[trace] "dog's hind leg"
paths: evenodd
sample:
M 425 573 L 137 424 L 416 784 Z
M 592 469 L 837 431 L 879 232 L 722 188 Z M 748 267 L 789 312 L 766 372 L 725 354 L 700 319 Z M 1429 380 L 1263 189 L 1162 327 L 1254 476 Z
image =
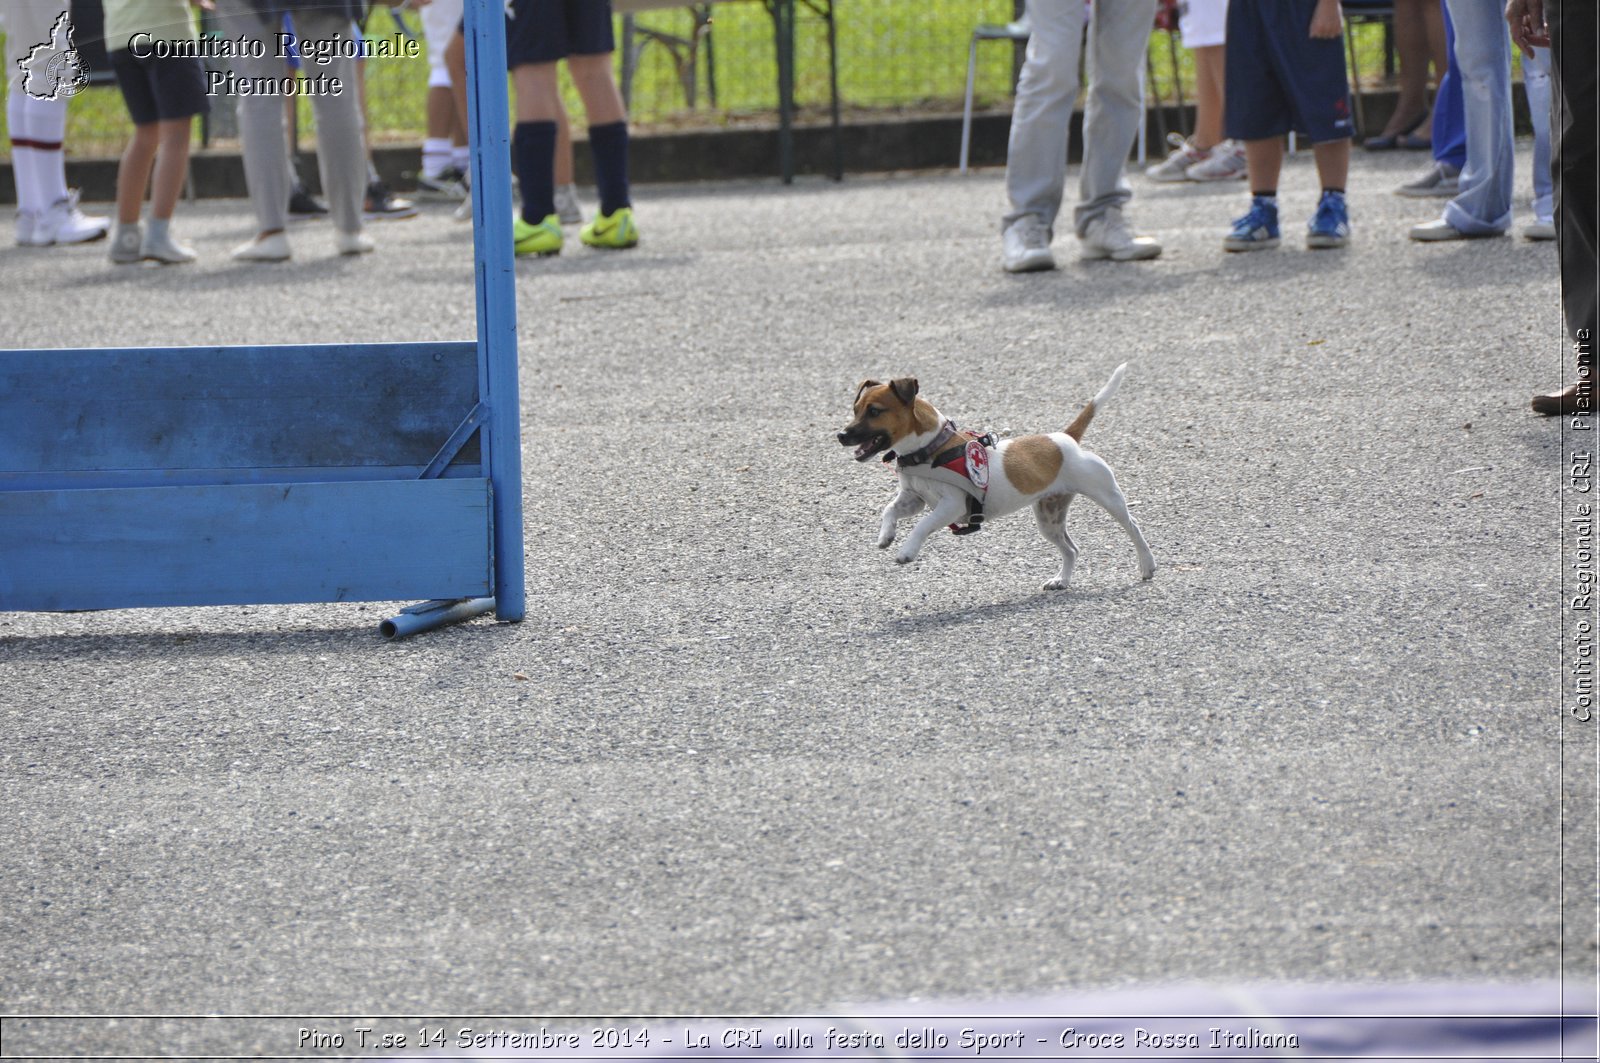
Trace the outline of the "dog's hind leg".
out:
M 883 512 L 877 547 L 886 549 L 893 543 L 898 522 L 919 512 L 925 504 L 921 496 L 902 487 L 899 492 Z
M 1110 467 L 1094 455 L 1084 455 L 1093 460 L 1085 470 L 1082 482 L 1079 486 L 1080 492 L 1091 498 L 1111 515 L 1129 536 L 1136 549 L 1141 578 L 1147 580 L 1153 577 L 1156 567 L 1153 555 L 1137 524 L 1129 512 L 1125 497 Z
M 1043 586 L 1048 590 L 1065 590 L 1069 584 L 1078 555 L 1078 549 L 1065 528 L 1065 515 L 1074 496 L 1070 494 L 1043 497 L 1032 506 L 1038 526 L 1044 537 L 1057 547 L 1062 556 L 1062 564 L 1058 575 Z

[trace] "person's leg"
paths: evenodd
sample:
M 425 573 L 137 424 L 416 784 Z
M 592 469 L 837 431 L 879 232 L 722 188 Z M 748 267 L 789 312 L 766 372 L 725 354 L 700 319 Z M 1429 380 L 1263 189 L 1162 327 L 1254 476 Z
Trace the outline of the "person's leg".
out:
M 1332 249 L 1346 247 L 1351 233 L 1346 196 L 1352 140 L 1346 137 L 1331 141 L 1317 142 L 1312 146 L 1321 189 L 1317 206 L 1308 224 L 1306 241 L 1307 247 L 1315 249 Z
M 569 71 L 583 101 L 589 124 L 589 137 L 602 216 L 608 216 L 631 205 L 628 165 L 629 150 L 626 112 L 612 72 L 611 53 L 571 55 L 568 60 Z
M 1494 235 L 1510 227 L 1514 161 L 1512 127 L 1509 33 L 1499 0 L 1447 0 L 1456 35 L 1455 54 L 1465 103 L 1467 158 L 1459 179 L 1459 193 L 1445 206 L 1444 219 L 1453 229 L 1468 235 Z
M 1248 181 L 1252 194 L 1258 196 L 1275 196 L 1279 185 L 1284 154 L 1284 142 L 1280 136 L 1262 139 L 1245 141 Z
M 270 95 L 237 95 L 235 105 L 248 194 L 257 220 L 258 241 L 282 233 L 286 227 L 290 182 L 289 151 L 283 101 Z M 216 16 L 219 33 L 225 38 L 258 42 L 263 55 L 259 58 L 248 54 L 236 55 L 228 61 L 240 79 L 285 77 L 285 63 L 277 56 L 276 25 L 265 24 L 247 0 L 216 0 Z
M 1125 0 L 1119 3 L 1105 3 L 1095 6 L 1090 32 L 1089 85 L 1084 121 L 1084 150 L 1080 178 L 1080 201 L 1074 212 L 1076 233 L 1081 237 L 1086 234 L 1091 222 L 1113 210 L 1119 210 L 1132 198 L 1132 188 L 1125 175 L 1125 164 L 1138 133 L 1143 103 L 1140 79 L 1155 13 L 1156 0 Z
M 152 218 L 170 220 L 186 180 L 191 138 L 192 118 L 162 120 L 158 125 L 159 148 L 156 157 L 150 197 Z
M 1193 49 L 1196 77 L 1196 123 L 1192 141 L 1197 149 L 1210 150 L 1224 139 L 1223 120 L 1225 101 L 1225 79 L 1226 45 L 1215 45 Z
M 1251 198 L 1250 210 L 1235 220 L 1223 243 L 1224 249 L 1231 252 L 1253 251 L 1277 247 L 1280 241 L 1277 194 L 1284 153 L 1284 141 L 1282 135 L 1243 140 Z
M 1444 0 L 1440 0 L 1442 31 L 1445 41 L 1446 62 L 1438 84 L 1435 100 L 1432 127 L 1433 156 L 1436 162 L 1457 173 L 1466 165 L 1466 138 L 1465 111 L 1460 76 L 1455 57 L 1455 29 Z
M 453 165 L 452 147 L 457 127 L 452 77 L 444 54 L 461 20 L 462 0 L 433 0 L 421 8 L 420 16 L 427 48 L 429 71 L 426 101 L 426 129 L 422 157 L 422 177 L 435 178 Z
M 1424 10 L 1436 0 L 1395 0 L 1393 11 L 1393 33 L 1399 68 L 1399 91 L 1394 111 L 1379 136 L 1385 139 L 1392 139 L 1410 132 L 1426 119 L 1429 110 L 1427 96 L 1429 64 L 1432 56 L 1428 34 L 1428 25 Z
M 1002 229 L 1026 215 L 1033 215 L 1047 230 L 1053 227 L 1063 198 L 1069 133 L 1079 89 L 1079 68 L 1085 16 L 1082 0 L 1029 0 L 1027 11 L 1031 32 L 1014 100 L 1008 147 L 1006 182 L 1009 207 L 1002 220 Z
M 573 147 L 570 119 L 563 104 L 557 108 L 557 133 L 554 164 L 554 180 L 557 187 L 572 185 L 575 179 L 574 172 Z M 559 93 L 557 99 L 561 105 Z
M 445 48 L 445 62 L 450 74 L 456 119 L 460 129 L 464 131 L 470 129 L 467 95 L 465 48 L 464 36 L 459 27 Z
M 136 226 L 140 220 L 146 189 L 149 185 L 160 141 L 160 122 L 134 125 L 134 132 L 123 153 L 118 168 L 116 187 L 117 222 L 120 227 Z
M 1313 144 L 1313 153 L 1321 189 L 1326 190 L 1336 190 L 1342 192 L 1347 189 L 1351 143 L 1349 138 Z
M 1190 145 L 1198 151 L 1207 152 L 1223 140 L 1226 24 L 1227 0 L 1190 0 L 1180 6 L 1179 22 L 1183 45 L 1192 53 L 1195 69 L 1196 116 L 1194 133 L 1189 139 Z
M 320 94 L 310 97 L 315 117 L 319 174 L 336 232 L 350 239 L 363 231 L 363 204 L 368 182 L 368 171 L 365 132 L 359 88 L 361 62 L 344 53 L 350 48 L 339 48 L 315 73 L 341 81 L 346 90 L 338 94 Z M 297 28 L 307 40 L 353 42 L 352 26 L 342 12 L 308 7 L 296 11 Z
M 1534 133 L 1534 147 L 1532 163 L 1533 209 L 1536 223 L 1551 223 L 1554 215 L 1551 145 L 1552 93 L 1550 72 L 1551 58 L 1549 48 L 1536 48 L 1532 58 L 1525 58 L 1523 63 L 1524 85 Z
M 538 225 L 555 212 L 554 197 L 554 171 L 556 144 L 559 127 L 557 117 L 561 110 L 557 64 L 553 61 L 517 65 L 512 72 L 516 101 L 516 122 L 513 134 L 513 159 L 522 197 L 521 218 L 527 225 Z

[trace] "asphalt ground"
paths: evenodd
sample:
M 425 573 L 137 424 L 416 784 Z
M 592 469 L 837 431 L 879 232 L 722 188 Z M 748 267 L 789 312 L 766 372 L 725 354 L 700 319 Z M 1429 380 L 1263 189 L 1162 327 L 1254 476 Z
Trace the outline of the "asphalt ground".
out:
M 1420 246 L 1404 234 L 1440 205 L 1390 195 L 1421 158 L 1357 154 L 1350 183 L 1355 241 L 1346 251 L 1308 252 L 1298 237 L 1316 195 L 1309 157 L 1291 159 L 1283 182 L 1286 246 L 1268 254 L 1224 255 L 1219 241 L 1244 202 L 1243 185 L 1169 187 L 1138 180 L 1130 217 L 1167 247 L 1154 263 L 1080 263 L 1066 230 L 1056 273 L 1009 277 L 998 269 L 1001 172 L 915 174 L 821 182 L 639 187 L 640 247 L 517 263 L 529 615 L 519 626 L 481 620 L 390 644 L 375 629 L 400 603 L 0 615 L 3 819 L 0 1002 L 19 1014 L 679 1014 L 815 1012 L 844 1002 L 1006 994 L 1168 982 L 1539 981 L 1594 968 L 1593 919 L 1562 922 L 1560 423 L 1528 412 L 1529 394 L 1559 384 L 1563 359 L 1554 246 L 1512 239 Z M 470 230 L 433 204 L 420 219 L 374 225 L 375 255 L 337 258 L 325 223 L 295 228 L 293 264 L 239 266 L 225 252 L 252 230 L 241 201 L 181 205 L 174 230 L 202 253 L 196 266 L 111 268 L 103 246 L 0 250 L 6 343 L 15 347 L 470 339 L 474 330 Z M 1129 543 L 1106 515 L 1080 500 L 1068 523 L 1083 553 L 1070 592 L 1042 591 L 1058 562 L 1025 513 L 961 540 L 940 533 L 909 567 L 873 546 L 892 476 L 836 445 L 859 380 L 911 374 L 946 415 L 1011 434 L 1060 428 L 1124 360 L 1128 378 L 1085 438 L 1116 470 L 1160 567 L 1140 583 Z M 11 1022 L 7 1050 L 128 1051 L 115 1030 Z M 180 1023 L 162 1035 L 161 1051 L 278 1052 L 278 1033 L 216 1039 Z M 1592 861 L 1565 870 L 1580 916 L 1594 892 Z M 1569 799 L 1592 808 L 1593 780 L 1568 769 Z M 1518 229 L 1529 220 L 1526 144 L 1520 146 Z

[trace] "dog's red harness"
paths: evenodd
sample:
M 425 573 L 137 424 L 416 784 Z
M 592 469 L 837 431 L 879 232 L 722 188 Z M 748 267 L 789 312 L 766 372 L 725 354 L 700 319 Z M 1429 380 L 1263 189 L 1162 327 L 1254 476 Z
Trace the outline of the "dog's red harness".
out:
M 920 474 L 960 487 L 967 497 L 966 521 L 953 523 L 948 527 L 956 535 L 972 534 L 982 530 L 984 501 L 988 483 L 989 453 L 994 444 L 993 435 L 957 430 L 951 421 L 946 421 L 933 441 L 910 455 L 898 456 L 891 450 L 882 458 L 885 463 L 894 461 L 898 469 L 927 464 L 928 470 Z

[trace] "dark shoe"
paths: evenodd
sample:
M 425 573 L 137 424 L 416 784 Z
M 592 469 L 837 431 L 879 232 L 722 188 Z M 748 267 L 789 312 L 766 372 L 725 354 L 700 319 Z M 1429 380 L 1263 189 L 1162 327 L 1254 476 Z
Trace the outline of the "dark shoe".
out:
M 364 205 L 364 219 L 369 220 L 394 220 L 415 217 L 419 212 L 411 200 L 392 195 L 382 181 L 374 181 L 368 185 Z
M 1561 392 L 1534 395 L 1530 404 L 1533 412 L 1547 416 L 1570 415 L 1593 412 L 1593 390 L 1587 383 L 1581 384 L 1574 383 Z
M 1387 133 L 1369 137 L 1363 142 L 1364 149 L 1371 151 L 1384 151 L 1398 148 L 1415 149 L 1418 145 L 1419 138 L 1411 136 L 1429 119 L 1429 114 L 1424 112 L 1421 116 L 1393 133 Z M 1422 146 L 1427 146 L 1425 141 Z
M 291 220 L 308 220 L 326 217 L 329 213 L 328 208 L 311 196 L 304 186 L 297 184 L 291 192 L 288 207 L 288 214 Z

